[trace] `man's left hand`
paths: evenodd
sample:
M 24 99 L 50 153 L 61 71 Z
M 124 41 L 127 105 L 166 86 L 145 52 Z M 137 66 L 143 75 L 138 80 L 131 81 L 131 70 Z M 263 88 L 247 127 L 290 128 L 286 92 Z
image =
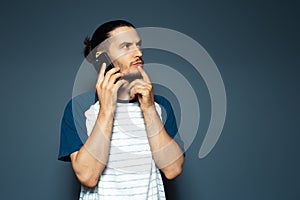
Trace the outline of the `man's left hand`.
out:
M 144 79 L 137 79 L 130 83 L 129 87 L 130 89 L 130 95 L 132 98 L 136 95 L 137 95 L 142 111 L 144 111 L 152 107 L 153 109 L 154 105 L 154 96 L 152 84 L 149 77 L 142 67 L 138 67 L 138 69 L 141 74 L 143 78 Z

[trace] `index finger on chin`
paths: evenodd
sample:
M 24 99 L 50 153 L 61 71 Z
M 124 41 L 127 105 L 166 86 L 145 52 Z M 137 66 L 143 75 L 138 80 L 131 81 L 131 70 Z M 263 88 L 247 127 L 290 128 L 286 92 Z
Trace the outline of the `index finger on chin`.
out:
M 146 81 L 147 83 L 151 83 L 151 81 L 149 77 L 142 67 L 140 67 L 139 65 L 138 70 L 141 74 L 145 82 Z

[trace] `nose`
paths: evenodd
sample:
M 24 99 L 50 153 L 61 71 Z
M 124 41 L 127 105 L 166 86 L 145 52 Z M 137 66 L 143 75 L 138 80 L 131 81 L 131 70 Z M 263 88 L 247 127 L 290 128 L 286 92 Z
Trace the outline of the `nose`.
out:
M 142 57 L 142 50 L 140 46 L 135 46 L 134 52 L 133 52 L 135 57 Z

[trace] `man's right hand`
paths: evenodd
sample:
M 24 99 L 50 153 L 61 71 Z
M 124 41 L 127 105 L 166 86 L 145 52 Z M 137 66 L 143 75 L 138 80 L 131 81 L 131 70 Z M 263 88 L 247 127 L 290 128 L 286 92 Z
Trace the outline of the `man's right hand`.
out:
M 123 75 L 120 71 L 120 67 L 115 67 L 110 70 L 104 75 L 106 67 L 106 63 L 103 63 L 101 69 L 99 73 L 98 78 L 96 85 L 96 89 L 100 105 L 100 112 L 104 114 L 108 114 L 110 111 L 112 115 L 113 114 L 116 108 L 117 96 L 118 90 L 123 84 L 127 82 L 126 80 L 118 80 L 119 78 L 123 76 Z
M 97 185 L 99 178 L 103 171 L 106 165 L 109 153 L 113 122 L 113 116 L 116 106 L 118 89 L 127 81 L 123 80 L 120 80 L 116 82 L 116 80 L 124 74 L 120 73 L 120 68 L 114 68 L 108 71 L 104 77 L 106 65 L 104 62 L 100 71 L 96 85 L 97 93 L 100 105 L 100 109 L 97 120 L 94 126 L 90 135 L 83 146 L 79 150 L 74 152 L 70 155 L 72 163 L 73 168 L 78 179 L 81 183 L 89 187 L 94 187 Z

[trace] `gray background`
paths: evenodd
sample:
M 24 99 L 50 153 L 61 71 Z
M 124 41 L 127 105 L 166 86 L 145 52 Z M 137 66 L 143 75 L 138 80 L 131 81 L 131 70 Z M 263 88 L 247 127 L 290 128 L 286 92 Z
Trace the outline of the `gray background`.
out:
M 166 183 L 169 199 L 201 199 L 205 200 L 234 199 L 300 199 L 299 124 L 299 59 L 295 57 L 299 54 L 299 1 L 225 1 L 172 1 L 166 2 L 146 1 L 110 1 L 104 4 L 99 1 L 8 1 L 3 1 L 0 9 L 1 21 L 0 69 L 1 79 L 1 135 L 0 164 L 1 182 L 0 189 L 1 199 L 57 199 L 72 200 L 77 198 L 79 186 L 69 163 L 57 161 L 59 142 L 60 121 L 66 104 L 72 95 L 73 83 L 78 69 L 83 60 L 82 56 L 83 40 L 85 36 L 90 35 L 98 25 L 110 19 L 123 18 L 129 20 L 138 27 L 152 26 L 170 28 L 186 34 L 200 43 L 212 57 L 220 70 L 226 89 L 228 101 L 228 111 L 224 129 L 219 141 L 209 156 L 202 160 L 198 159 L 198 153 L 209 118 L 209 109 L 202 109 L 203 125 L 193 143 L 186 153 L 186 161 L 181 175 L 175 180 Z M 205 84 L 200 81 L 198 95 L 203 97 L 203 107 L 210 106 Z M 164 52 L 167 58 L 175 57 Z

